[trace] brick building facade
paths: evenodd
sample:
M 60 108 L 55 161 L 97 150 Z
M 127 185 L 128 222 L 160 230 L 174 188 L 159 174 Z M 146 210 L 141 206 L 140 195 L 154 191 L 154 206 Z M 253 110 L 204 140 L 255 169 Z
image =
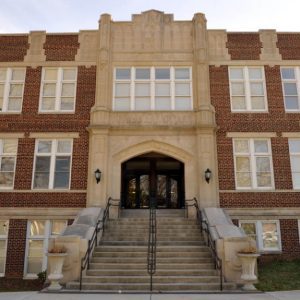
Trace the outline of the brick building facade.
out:
M 124 208 L 146 208 L 149 195 L 159 196 L 161 208 L 183 208 L 185 199 L 197 197 L 201 207 L 223 207 L 233 220 L 257 241 L 258 247 L 266 259 L 277 257 L 290 258 L 300 256 L 299 230 L 300 210 L 300 116 L 300 33 L 278 33 L 274 30 L 263 30 L 253 33 L 230 33 L 223 30 L 207 30 L 205 16 L 197 13 L 191 21 L 174 21 L 172 15 L 152 10 L 135 16 L 129 22 L 114 22 L 109 15 L 101 15 L 98 30 L 85 30 L 75 34 L 51 34 L 40 31 L 17 35 L 0 34 L 0 161 L 0 274 L 8 278 L 34 278 L 38 272 L 46 268 L 47 263 L 44 253 L 47 248 L 49 238 L 56 235 L 83 207 L 104 206 L 108 196 L 120 199 Z M 208 167 L 212 172 L 212 180 L 207 185 L 203 173 Z M 97 168 L 103 172 L 100 184 L 96 184 L 94 172 Z

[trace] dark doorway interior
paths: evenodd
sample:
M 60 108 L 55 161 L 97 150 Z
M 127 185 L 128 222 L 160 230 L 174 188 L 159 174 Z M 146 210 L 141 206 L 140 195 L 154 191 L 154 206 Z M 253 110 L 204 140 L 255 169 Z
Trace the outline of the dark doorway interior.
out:
M 122 177 L 121 194 L 122 206 L 125 208 L 148 208 L 150 196 L 156 198 L 157 208 L 180 208 L 184 207 L 184 164 L 173 158 L 155 152 L 151 152 L 131 159 L 122 164 Z

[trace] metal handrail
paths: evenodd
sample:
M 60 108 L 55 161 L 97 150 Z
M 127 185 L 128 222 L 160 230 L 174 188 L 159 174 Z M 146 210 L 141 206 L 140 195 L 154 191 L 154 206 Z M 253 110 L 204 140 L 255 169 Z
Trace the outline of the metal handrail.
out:
M 222 263 L 222 259 L 219 258 L 217 254 L 215 242 L 212 237 L 209 228 L 207 221 L 203 219 L 202 213 L 199 207 L 198 202 L 196 198 L 194 198 L 185 201 L 186 215 L 187 218 L 188 216 L 188 207 L 194 206 L 196 208 L 198 223 L 199 221 L 200 228 L 202 233 L 205 232 L 206 238 L 206 244 L 210 249 L 212 256 L 213 256 L 215 269 L 219 270 L 220 276 L 220 289 L 222 292 L 223 288 L 223 276 Z M 190 205 L 189 202 L 194 202 Z
M 117 199 L 113 199 L 109 196 L 103 215 L 102 219 L 98 220 L 96 224 L 95 229 L 91 238 L 88 242 L 88 248 L 84 256 L 81 260 L 80 284 L 79 288 L 81 291 L 82 287 L 82 276 L 83 272 L 86 268 L 89 269 L 90 265 L 90 260 L 91 254 L 94 248 L 94 247 L 98 245 L 98 235 L 101 230 L 104 234 L 106 220 L 109 219 L 109 210 L 110 206 L 119 206 L 119 204 L 113 204 L 114 201 L 120 201 Z
M 157 230 L 156 217 L 156 199 L 151 197 L 150 201 L 149 214 L 149 231 L 148 244 L 147 265 L 147 269 L 148 273 L 150 276 L 150 290 L 152 293 L 153 285 L 153 275 L 155 274 L 156 270 L 156 234 Z

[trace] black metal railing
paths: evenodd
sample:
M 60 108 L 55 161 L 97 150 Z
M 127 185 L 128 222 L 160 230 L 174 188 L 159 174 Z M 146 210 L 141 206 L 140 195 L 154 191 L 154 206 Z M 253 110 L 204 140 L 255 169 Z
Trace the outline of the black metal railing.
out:
M 116 201 L 120 202 L 119 200 L 110 198 L 109 196 L 103 215 L 102 219 L 98 220 L 96 224 L 95 229 L 91 238 L 88 242 L 88 248 L 84 256 L 81 260 L 80 284 L 79 288 L 81 291 L 82 287 L 82 278 L 83 272 L 85 269 L 89 269 L 90 265 L 90 261 L 91 255 L 94 249 L 94 247 L 98 245 L 98 235 L 101 230 L 103 234 L 104 233 L 106 221 L 109 219 L 109 210 L 111 206 L 119 206 L 119 203 L 115 204 Z
M 153 287 L 153 275 L 155 274 L 156 270 L 156 234 L 157 230 L 156 217 L 156 199 L 151 197 L 150 201 L 149 214 L 149 231 L 148 244 L 147 265 L 147 269 L 148 273 L 150 276 L 150 290 L 152 293 Z
M 220 278 L 220 289 L 222 292 L 223 288 L 223 278 L 222 261 L 218 256 L 217 254 L 215 241 L 213 239 L 209 229 L 209 226 L 206 220 L 203 219 L 202 213 L 199 207 L 198 202 L 196 198 L 192 198 L 194 199 L 186 200 L 185 208 L 186 210 L 186 217 L 188 217 L 188 208 L 191 207 L 195 207 L 196 211 L 197 219 L 199 223 L 200 227 L 202 233 L 204 233 L 206 240 L 206 244 L 210 249 L 214 262 L 215 269 L 219 270 Z

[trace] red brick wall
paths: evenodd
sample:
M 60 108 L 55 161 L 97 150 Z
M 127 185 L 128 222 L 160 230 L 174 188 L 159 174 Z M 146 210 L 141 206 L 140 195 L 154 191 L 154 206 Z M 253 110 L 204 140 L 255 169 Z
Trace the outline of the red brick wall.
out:
M 228 66 L 222 66 L 218 67 L 210 66 L 210 77 L 211 99 L 216 111 L 216 121 L 218 126 L 217 137 L 218 170 L 219 174 L 219 184 L 220 190 L 235 190 L 235 185 L 234 168 L 232 139 L 226 137 L 226 132 L 276 132 L 278 137 L 271 139 L 273 160 L 275 187 L 277 189 L 292 189 L 292 182 L 290 166 L 288 143 L 288 139 L 280 136 L 282 132 L 300 132 L 299 114 L 285 113 L 279 66 L 270 67 L 265 65 L 266 84 L 269 113 L 232 113 L 230 106 L 230 98 L 228 72 Z M 221 206 L 226 207 L 261 207 L 298 206 L 300 202 L 297 197 L 297 193 L 224 193 L 220 192 L 220 198 Z
M 232 60 L 259 60 L 262 46 L 262 44 L 260 41 L 260 37 L 258 33 L 228 33 L 227 36 L 227 47 Z
M 29 47 L 28 39 L 28 35 L 23 35 L 19 36 L 0 36 L 0 62 L 6 62 L 23 61 Z
M 23 220 L 11 219 L 9 223 L 8 241 L 7 248 L 7 254 L 6 263 L 5 276 L 8 278 L 23 278 L 24 262 L 26 244 L 26 240 L 27 220 L 21 219 Z
M 300 58 L 300 34 L 298 33 L 278 33 L 277 36 L 278 39 L 277 46 L 279 48 L 279 52 L 282 56 L 282 59 L 287 60 L 299 60 Z
M 0 115 L 0 132 L 25 132 L 25 138 L 19 139 L 18 154 L 16 168 L 15 189 L 20 190 L 26 189 L 30 191 L 32 178 L 35 139 L 29 138 L 29 132 L 79 132 L 79 138 L 74 139 L 73 146 L 72 168 L 71 181 L 71 189 L 81 190 L 85 190 L 87 185 L 88 151 L 88 133 L 86 129 L 88 127 L 90 118 L 90 110 L 95 101 L 96 67 L 87 68 L 81 65 L 78 69 L 76 104 L 75 114 L 38 114 L 38 110 L 41 75 L 41 67 L 35 69 L 27 67 L 22 114 L 10 115 Z M 25 206 L 32 207 L 36 206 L 51 207 L 78 207 L 85 206 L 86 193 L 75 193 L 70 195 L 69 193 L 36 193 L 0 193 L 0 206 Z
M 299 258 L 300 256 L 300 245 L 299 240 L 298 221 L 295 219 L 284 219 L 280 220 L 280 227 L 282 243 L 282 250 L 286 257 L 284 258 L 288 258 L 290 259 L 295 258 Z
M 48 61 L 73 61 L 75 60 L 75 56 L 79 47 L 78 38 L 78 34 L 74 35 L 47 35 L 46 37 L 46 41 L 44 45 L 45 53 L 47 62 Z

